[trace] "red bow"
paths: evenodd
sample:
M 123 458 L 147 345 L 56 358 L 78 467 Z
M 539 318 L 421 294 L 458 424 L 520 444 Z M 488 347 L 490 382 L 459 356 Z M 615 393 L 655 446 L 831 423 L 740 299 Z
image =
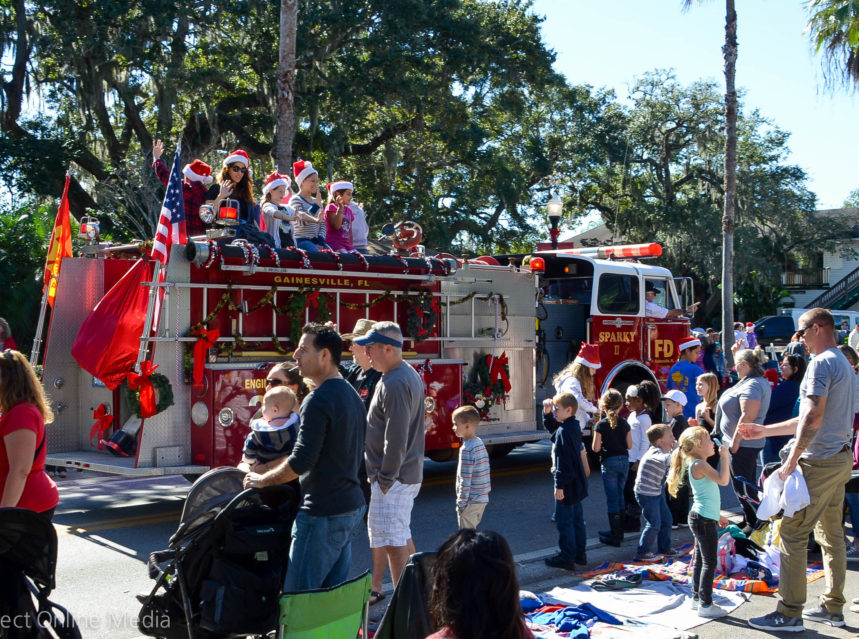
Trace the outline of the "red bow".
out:
M 508 366 L 508 359 L 505 352 L 503 352 L 500 357 L 494 358 L 492 361 L 490 372 L 490 380 L 493 386 L 500 380 L 503 386 L 505 394 L 509 392 L 512 388 L 507 370 L 504 368 Z
M 214 347 L 220 336 L 220 329 L 214 329 L 210 331 L 201 330 L 193 334 L 199 337 L 194 347 L 193 358 L 193 370 L 192 379 L 194 385 L 200 385 L 203 379 L 206 351 L 210 348 Z
M 100 440 L 99 435 L 105 432 L 111 425 L 115 416 L 108 414 L 104 404 L 100 404 L 93 412 L 93 418 L 96 420 L 91 429 L 89 437 L 91 445 L 99 438 L 97 446 L 99 450 L 103 450 L 103 440 Z
M 314 309 L 318 307 L 319 299 L 318 301 L 319 296 L 319 292 L 320 291 L 316 290 L 308 294 L 307 298 L 307 304 L 313 307 Z
M 133 372 L 128 373 L 127 378 L 127 382 L 130 389 L 135 390 L 139 389 L 140 405 L 140 414 L 141 418 L 147 418 L 157 414 L 156 406 L 155 391 L 152 383 L 150 377 L 158 366 L 153 366 L 151 362 L 147 361 L 143 361 L 140 365 L 141 371 L 139 375 Z

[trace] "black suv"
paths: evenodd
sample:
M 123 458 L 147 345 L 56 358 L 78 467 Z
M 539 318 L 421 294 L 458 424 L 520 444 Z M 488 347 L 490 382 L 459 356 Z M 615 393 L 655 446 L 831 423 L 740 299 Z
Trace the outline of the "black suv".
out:
M 755 323 L 755 331 L 758 341 L 764 346 L 768 346 L 771 342 L 777 346 L 784 346 L 788 344 L 791 338 L 796 331 L 795 320 L 791 315 L 766 316 Z

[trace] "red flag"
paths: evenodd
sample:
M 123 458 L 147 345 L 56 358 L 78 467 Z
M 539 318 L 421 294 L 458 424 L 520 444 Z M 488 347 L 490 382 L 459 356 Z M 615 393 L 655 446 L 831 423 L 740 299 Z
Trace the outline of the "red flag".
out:
M 47 292 L 47 302 L 52 307 L 56 293 L 62 258 L 67 257 L 72 257 L 71 232 L 69 215 L 68 192 L 70 179 L 67 174 L 64 189 L 52 233 L 45 268 L 43 293 Z
M 103 382 L 109 390 L 114 390 L 135 367 L 144 327 L 149 296 L 149 288 L 140 284 L 152 278 L 152 263 L 137 260 L 126 273 L 102 298 L 82 324 L 71 350 L 72 355 L 82 368 Z

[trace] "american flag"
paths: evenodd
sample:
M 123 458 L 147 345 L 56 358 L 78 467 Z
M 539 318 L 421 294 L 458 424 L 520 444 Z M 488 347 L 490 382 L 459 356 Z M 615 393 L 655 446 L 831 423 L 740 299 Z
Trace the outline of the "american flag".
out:
M 179 152 L 181 150 L 177 148 L 169 178 L 151 253 L 151 257 L 166 265 L 169 259 L 171 244 L 183 244 L 187 243 L 183 192 L 182 183 L 182 171 Z

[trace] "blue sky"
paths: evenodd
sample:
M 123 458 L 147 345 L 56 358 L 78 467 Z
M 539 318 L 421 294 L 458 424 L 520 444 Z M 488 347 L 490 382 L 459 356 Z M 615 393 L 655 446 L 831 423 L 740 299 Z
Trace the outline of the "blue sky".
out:
M 800 0 L 737 0 L 739 53 L 737 65 L 737 88 L 745 91 L 744 109 L 756 108 L 779 127 L 790 132 L 791 162 L 807 170 L 809 187 L 818 197 L 818 208 L 839 208 L 850 191 L 859 188 L 859 98 L 842 89 L 835 93 L 824 91 L 820 59 L 815 55 L 804 30 L 808 17 Z M 546 18 L 542 26 L 543 39 L 557 55 L 555 68 L 573 83 L 612 88 L 622 98 L 634 78 L 655 68 L 672 69 L 684 85 L 700 79 L 711 80 L 724 87 L 721 47 L 724 41 L 724 2 L 714 0 L 695 5 L 684 14 L 681 0 L 534 0 L 533 12 Z

